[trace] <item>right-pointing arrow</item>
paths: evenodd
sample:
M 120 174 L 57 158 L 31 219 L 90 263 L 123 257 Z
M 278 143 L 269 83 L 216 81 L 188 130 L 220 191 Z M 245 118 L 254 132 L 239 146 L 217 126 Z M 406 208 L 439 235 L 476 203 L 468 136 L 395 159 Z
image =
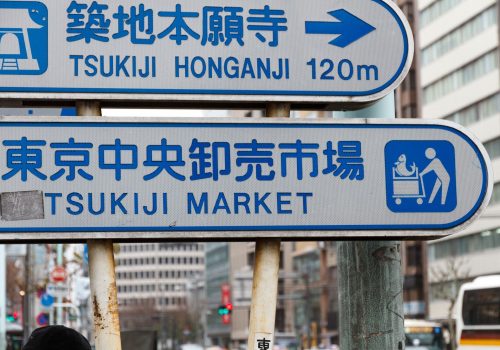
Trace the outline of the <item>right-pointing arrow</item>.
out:
M 333 17 L 339 20 L 339 22 L 306 21 L 305 26 L 305 30 L 306 34 L 338 34 L 339 36 L 329 42 L 329 44 L 343 48 L 348 46 L 376 29 L 372 26 L 347 11 L 343 9 L 328 12 Z

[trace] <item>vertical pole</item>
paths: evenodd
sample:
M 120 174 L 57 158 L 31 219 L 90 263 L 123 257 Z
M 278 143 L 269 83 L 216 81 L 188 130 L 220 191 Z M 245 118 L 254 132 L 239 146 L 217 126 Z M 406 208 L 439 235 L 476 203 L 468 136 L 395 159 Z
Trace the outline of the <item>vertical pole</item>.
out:
M 401 242 L 397 241 L 349 241 L 341 242 L 338 247 L 339 289 L 340 313 L 340 349 L 347 350 L 384 349 L 404 350 L 403 287 L 401 273 L 401 263 L 400 248 Z M 383 118 L 395 118 L 394 92 L 383 99 L 367 109 L 344 113 L 334 113 L 334 117 Z
M 278 288 L 279 261 L 280 251 L 280 240 L 265 240 L 261 239 L 256 242 L 251 304 L 248 343 L 247 350 L 264 350 L 273 349 L 275 322 Z
M 6 258 L 6 252 L 5 245 L 0 245 L 0 349 L 6 349 L 6 303 Z
M 57 307 L 57 312 L 56 321 L 58 325 L 62 325 L 63 323 L 63 311 L 62 307 L 63 299 L 62 297 L 58 297 L 56 303 L 57 301 L 58 306 Z M 57 266 L 62 266 L 63 264 L 63 245 L 61 244 L 57 244 Z
M 248 350 L 264 350 L 273 349 L 276 310 L 278 291 L 280 248 L 281 242 L 277 239 L 260 239 L 256 241 L 255 256 L 255 261 L 253 275 L 252 295 L 251 304 L 249 326 L 249 333 L 247 347 Z M 290 117 L 290 104 L 282 103 L 269 103 L 266 109 L 266 117 L 273 118 L 279 117 L 284 118 Z
M 320 319 L 320 343 L 324 347 L 330 346 L 330 342 L 327 334 L 328 330 L 328 314 L 330 305 L 329 304 L 328 281 L 329 278 L 328 273 L 328 260 L 326 242 L 318 242 L 319 251 L 320 255 L 320 283 L 321 287 L 320 302 L 320 308 L 321 312 Z
M 92 310 L 94 326 L 94 337 L 96 350 L 121 350 L 121 343 L 117 291 L 116 285 L 115 266 L 113 251 L 113 244 L 111 240 L 89 240 L 87 243 L 88 247 L 89 263 L 89 273 L 91 293 L 91 297 L 90 301 Z M 100 103 L 92 101 L 77 101 L 77 112 L 78 116 L 101 116 Z
M 310 275 L 309 271 L 303 275 L 303 279 L 305 290 L 304 295 L 305 307 L 306 335 L 305 342 L 303 342 L 303 348 L 308 350 L 311 346 L 311 306 Z
M 26 252 L 24 268 L 25 280 L 25 287 L 24 285 L 25 294 L 23 297 L 23 310 L 22 314 L 23 322 L 23 343 L 25 344 L 28 340 L 32 330 L 32 326 L 33 310 L 31 301 L 33 292 L 32 284 L 32 252 L 33 244 L 26 244 Z

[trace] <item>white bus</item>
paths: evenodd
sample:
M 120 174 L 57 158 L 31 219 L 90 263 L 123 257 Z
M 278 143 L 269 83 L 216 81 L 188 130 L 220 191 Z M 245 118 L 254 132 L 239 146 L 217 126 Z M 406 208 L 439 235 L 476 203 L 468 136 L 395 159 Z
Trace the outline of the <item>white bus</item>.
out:
M 500 275 L 478 277 L 473 282 L 462 284 L 457 301 L 456 315 L 457 325 L 456 337 L 459 350 L 478 350 L 483 349 L 494 350 L 500 350 Z

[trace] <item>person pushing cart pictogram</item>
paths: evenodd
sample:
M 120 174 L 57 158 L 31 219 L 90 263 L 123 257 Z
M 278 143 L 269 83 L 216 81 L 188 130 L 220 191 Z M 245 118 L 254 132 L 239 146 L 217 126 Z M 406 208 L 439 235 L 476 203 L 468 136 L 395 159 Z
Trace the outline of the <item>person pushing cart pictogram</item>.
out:
M 399 156 L 392 169 L 393 181 L 393 197 L 397 205 L 400 205 L 404 199 L 416 199 L 417 204 L 421 205 L 427 197 L 424 182 L 424 176 L 433 172 L 436 178 L 431 194 L 428 201 L 429 205 L 433 203 L 440 189 L 441 189 L 441 205 L 445 205 L 448 193 L 450 182 L 450 176 L 441 161 L 438 157 L 434 148 L 427 148 L 425 152 L 425 157 L 431 161 L 421 172 L 414 162 L 411 166 L 407 166 L 407 158 L 405 153 Z

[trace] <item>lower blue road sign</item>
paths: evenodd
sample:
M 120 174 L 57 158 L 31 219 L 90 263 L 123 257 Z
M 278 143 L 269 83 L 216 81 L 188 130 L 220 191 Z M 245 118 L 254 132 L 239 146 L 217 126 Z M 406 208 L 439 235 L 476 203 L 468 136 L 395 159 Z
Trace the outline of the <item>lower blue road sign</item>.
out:
M 45 326 L 49 324 L 49 314 L 42 312 L 43 313 L 39 313 L 36 318 L 37 325 L 41 326 Z
M 492 191 L 490 162 L 482 145 L 463 128 L 453 123 L 438 121 L 376 120 L 321 121 L 269 120 L 264 122 L 235 119 L 109 119 L 105 118 L 26 120 L 4 118 L 0 124 L 0 160 L 0 182 L 10 191 L 1 193 L 0 239 L 34 240 L 106 238 L 120 240 L 189 238 L 210 239 L 239 239 L 261 237 L 311 238 L 326 237 L 426 237 L 448 234 L 469 224 L 487 204 Z

